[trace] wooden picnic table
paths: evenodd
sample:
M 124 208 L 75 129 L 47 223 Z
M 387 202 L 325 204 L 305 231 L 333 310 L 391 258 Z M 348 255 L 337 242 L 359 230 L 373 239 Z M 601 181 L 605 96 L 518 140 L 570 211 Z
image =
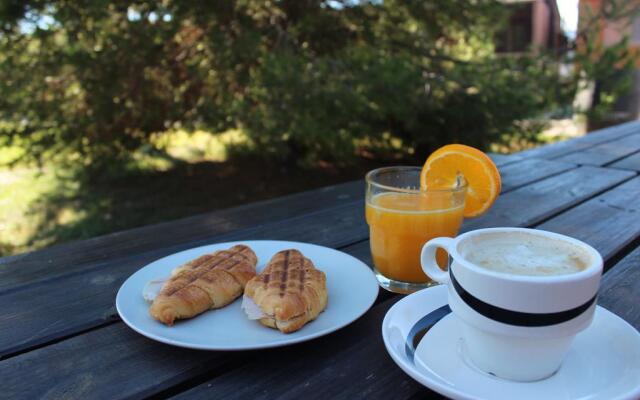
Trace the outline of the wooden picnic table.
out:
M 258 398 L 338 398 L 399 399 L 440 397 L 403 373 L 390 358 L 382 343 L 381 324 L 386 311 L 401 297 L 381 290 L 376 303 L 365 315 L 347 327 L 316 340 L 287 347 L 259 351 L 221 352 L 188 350 L 155 342 L 134 332 L 118 318 L 115 308 L 116 292 L 125 279 L 147 263 L 174 252 L 206 244 L 235 240 L 270 239 L 305 241 L 342 250 L 371 265 L 367 227 L 364 217 L 364 182 L 360 180 L 165 223 L 149 226 L 0 259 L 0 398 L 79 398 L 102 399 L 139 398 L 253 399 Z M 592 133 L 579 138 L 509 155 L 493 155 L 503 177 L 503 192 L 488 214 L 465 222 L 462 231 L 483 227 L 502 226 L 535 227 L 576 237 L 594 246 L 604 257 L 606 270 L 597 302 L 640 329 L 640 122 L 631 122 Z

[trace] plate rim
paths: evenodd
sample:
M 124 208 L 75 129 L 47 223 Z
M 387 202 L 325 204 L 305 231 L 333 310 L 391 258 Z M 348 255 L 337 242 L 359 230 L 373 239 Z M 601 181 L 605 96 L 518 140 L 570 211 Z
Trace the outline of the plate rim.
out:
M 390 344 L 386 333 L 391 319 L 395 313 L 405 305 L 401 304 L 411 301 L 420 296 L 426 296 L 428 292 L 433 296 L 440 296 L 442 299 L 437 300 L 440 306 L 447 304 L 447 289 L 446 285 L 437 285 L 414 293 L 401 299 L 392 306 L 387 312 L 384 317 L 381 330 L 386 351 L 397 365 L 407 374 L 422 385 L 440 394 L 457 399 L 484 400 L 469 392 L 457 389 L 451 386 L 440 383 L 428 375 L 421 373 L 417 367 L 411 365 L 407 359 L 402 355 L 397 353 Z M 625 320 L 616 314 L 597 304 L 596 308 L 608 315 L 609 318 L 613 317 L 627 329 L 631 330 L 635 333 L 636 337 L 640 336 L 640 332 Z M 623 393 L 618 394 L 614 399 L 634 399 L 640 397 L 640 382 L 635 388 Z M 414 299 L 409 298 L 415 295 Z M 437 293 L 438 289 L 441 293 Z
M 312 340 L 340 330 L 362 317 L 374 304 L 379 294 L 379 286 L 373 270 L 365 263 L 352 255 L 337 249 L 312 243 L 282 240 L 257 239 L 259 240 L 240 240 L 225 242 L 215 242 L 181 250 L 164 256 L 147 263 L 129 275 L 119 288 L 115 300 L 116 310 L 120 318 L 127 326 L 143 336 L 158 342 L 178 347 L 198 350 L 217 351 L 239 351 L 264 349 L 288 346 Z M 306 335 L 287 339 L 285 335 L 283 340 L 264 344 L 229 346 L 215 346 L 195 344 L 178 340 L 171 339 L 142 329 L 128 319 L 121 309 L 121 303 L 124 296 L 123 288 L 137 273 L 155 263 L 178 254 L 202 249 L 213 246 L 232 246 L 238 244 L 245 244 L 250 245 L 257 242 L 262 243 L 277 243 L 290 245 L 294 247 L 298 245 L 311 246 L 326 251 L 338 252 L 349 258 L 365 272 L 371 282 L 372 294 L 365 308 L 359 311 L 355 317 L 344 322 Z M 267 330 L 272 328 L 263 327 Z M 237 302 L 239 298 L 232 303 Z

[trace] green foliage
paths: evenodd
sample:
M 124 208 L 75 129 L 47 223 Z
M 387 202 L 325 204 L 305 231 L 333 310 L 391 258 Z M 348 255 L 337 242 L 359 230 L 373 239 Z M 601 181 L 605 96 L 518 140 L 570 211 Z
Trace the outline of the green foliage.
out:
M 522 121 L 569 103 L 580 78 L 609 74 L 605 67 L 620 59 L 614 52 L 605 64 L 580 55 L 580 67 L 569 80 L 559 77 L 556 56 L 538 53 L 516 57 L 497 57 L 493 50 L 493 36 L 506 19 L 504 3 L 491 0 L 420 1 L 416 0 L 346 1 L 281 0 L 276 2 L 259 0 L 179 1 L 136 1 L 129 4 L 104 0 L 0 0 L 0 146 L 19 143 L 27 149 L 23 156 L 38 160 L 57 158 L 97 171 L 115 165 L 113 161 L 126 159 L 152 136 L 171 129 L 222 131 L 233 128 L 242 129 L 250 139 L 254 154 L 291 163 L 305 163 L 320 160 L 348 160 L 363 142 L 378 144 L 388 151 L 423 159 L 429 150 L 448 142 L 461 142 L 480 147 L 521 138 L 532 138 L 533 128 Z
M 457 141 L 485 149 L 490 145 L 538 141 L 539 117 L 570 106 L 576 90 L 585 82 L 598 81 L 598 102 L 586 112 L 590 118 L 603 119 L 629 82 L 627 73 L 637 59 L 624 40 L 608 48 L 598 41 L 598 23 L 633 16 L 638 11 L 626 6 L 636 0 L 608 0 L 606 8 L 587 16 L 590 21 L 562 55 L 540 52 L 507 56 L 494 54 L 494 36 L 506 23 L 507 9 L 501 0 L 350 0 L 338 1 L 302 0 L 167 0 L 120 2 L 109 0 L 0 0 L 0 186 L 0 255 L 170 219 L 363 176 L 364 171 L 399 159 L 420 164 L 434 147 Z M 557 72 L 560 61 L 574 66 L 566 77 Z M 358 154 L 376 155 L 348 164 Z M 226 158 L 230 151 L 251 157 Z M 38 167 L 23 161 L 37 161 Z
M 618 99 L 632 88 L 634 70 L 638 64 L 639 58 L 638 49 L 633 46 L 628 35 L 623 35 L 618 42 L 605 45 L 601 31 L 602 27 L 607 26 L 619 32 L 632 32 L 632 22 L 640 16 L 640 10 L 635 2 L 631 0 L 610 0 L 603 3 L 600 9 L 593 9 L 588 3 L 581 8 L 581 27 L 573 44 L 573 51 L 567 53 L 567 62 L 577 66 L 574 76 L 578 90 L 586 89 L 590 85 L 594 85 L 592 98 L 592 102 L 587 109 L 576 110 L 585 114 L 592 126 L 596 128 L 609 124 L 618 122 L 611 114 Z

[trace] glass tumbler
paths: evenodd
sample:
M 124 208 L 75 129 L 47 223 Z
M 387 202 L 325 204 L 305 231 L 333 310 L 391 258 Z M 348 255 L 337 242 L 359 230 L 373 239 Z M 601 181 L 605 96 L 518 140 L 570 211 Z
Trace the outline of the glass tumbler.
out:
M 420 264 L 420 254 L 423 245 L 432 238 L 445 236 L 450 237 L 456 236 L 463 221 L 463 214 L 467 185 L 461 175 L 453 188 L 420 190 L 420 167 L 404 166 L 382 168 L 370 171 L 366 176 L 366 205 L 365 212 L 370 231 L 370 243 L 375 273 L 380 285 L 387 290 L 398 293 L 411 293 L 435 284 L 432 280 L 425 275 Z M 437 255 L 438 263 L 443 268 L 447 266 L 448 256 L 442 249 Z

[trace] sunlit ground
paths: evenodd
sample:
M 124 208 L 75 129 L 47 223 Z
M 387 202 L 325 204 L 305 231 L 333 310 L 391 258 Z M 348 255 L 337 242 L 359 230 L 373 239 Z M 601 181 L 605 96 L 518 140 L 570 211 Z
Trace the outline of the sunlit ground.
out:
M 75 226 L 86 218 L 92 207 L 100 208 L 101 198 L 91 199 L 96 203 L 93 207 L 88 204 L 77 204 L 86 197 L 79 194 L 80 185 L 59 169 L 52 165 L 43 168 L 21 165 L 11 168 L 5 166 L 23 151 L 20 147 L 5 148 L 0 151 L 0 225 L 0 254 L 5 255 L 47 246 L 65 238 L 85 237 L 94 231 L 101 232 L 100 226 L 93 228 L 81 223 L 78 229 L 74 229 L 61 237 L 56 234 L 47 234 L 58 227 Z M 166 139 L 156 145 L 160 147 L 175 148 L 176 158 L 188 160 L 190 154 L 194 160 L 209 157 L 215 160 L 224 159 L 224 141 L 203 142 L 203 133 L 197 132 L 190 141 L 186 132 L 176 132 L 171 139 Z M 165 159 L 138 154 L 136 160 L 142 169 L 162 171 L 171 168 L 173 163 Z M 60 203 L 47 208 L 46 201 Z M 109 220 L 110 216 L 106 213 L 103 220 Z M 185 141 L 191 143 L 181 146 Z
M 7 255 L 44 247 L 59 242 L 79 238 L 85 238 L 112 231 L 116 228 L 125 228 L 149 221 L 154 222 L 162 220 L 163 216 L 182 215 L 174 208 L 163 210 L 148 219 L 134 215 L 134 211 L 147 212 L 145 208 L 158 199 L 161 192 L 154 192 L 152 187 L 142 196 L 124 181 L 108 182 L 104 187 L 93 187 L 94 192 L 82 192 L 83 186 L 69 174 L 51 164 L 43 168 L 21 165 L 10 168 L 6 165 L 21 153 L 22 149 L 15 147 L 0 149 L 0 238 L 0 255 Z M 168 152 L 170 159 L 140 151 L 134 155 L 135 169 L 143 173 L 161 173 L 176 168 L 178 163 L 194 164 L 225 161 L 227 145 L 242 142 L 246 138 L 238 131 L 230 131 L 220 135 L 199 131 L 194 132 L 176 131 L 151 140 L 154 148 Z M 131 192 L 131 196 L 119 196 L 115 193 L 103 193 L 110 190 Z M 125 202 L 114 207 L 119 198 Z
M 229 159 L 227 152 L 228 145 L 243 144 L 247 141 L 240 131 L 230 131 L 217 135 L 199 131 L 193 134 L 178 130 L 153 139 L 150 148 L 144 148 L 133 155 L 134 164 L 126 167 L 130 173 L 107 176 L 97 180 L 79 181 L 68 171 L 52 164 L 42 168 L 20 165 L 10 168 L 6 165 L 21 149 L 0 149 L 0 255 L 8 255 L 41 248 L 57 243 L 86 238 L 117 231 L 197 214 L 350 180 L 363 176 L 366 171 L 379 165 L 376 161 L 365 160 L 354 167 L 341 168 L 323 164 L 307 168 L 277 165 L 255 157 L 248 156 Z M 164 155 L 154 150 L 164 150 Z
M 28 249 L 29 240 L 35 235 L 35 228 L 43 217 L 31 209 L 32 204 L 41 196 L 56 189 L 55 180 L 51 171 L 38 172 L 36 169 L 18 168 L 11 170 L 4 168 L 0 169 L 0 215 L 0 253 L 7 254 Z M 33 247 L 40 247 L 35 242 Z
M 8 255 L 41 248 L 57 243 L 86 238 L 130 228 L 187 216 L 358 178 L 368 170 L 380 165 L 374 161 L 361 160 L 356 167 L 342 168 L 323 165 L 308 169 L 290 168 L 270 164 L 253 158 L 230 160 L 227 153 L 228 146 L 247 143 L 241 131 L 233 130 L 216 135 L 201 131 L 194 132 L 176 131 L 153 138 L 151 146 L 134 154 L 133 174 L 112 178 L 96 183 L 79 182 L 72 177 L 71 173 L 51 165 L 42 168 L 20 165 L 10 168 L 5 165 L 23 151 L 18 148 L 0 148 L 0 255 Z M 555 141 L 579 134 L 572 125 L 560 124 L 540 135 L 544 142 Z M 494 146 L 492 150 L 502 152 L 516 151 L 531 145 L 526 143 L 515 143 L 511 146 Z M 168 156 L 161 156 L 153 149 L 165 151 Z

